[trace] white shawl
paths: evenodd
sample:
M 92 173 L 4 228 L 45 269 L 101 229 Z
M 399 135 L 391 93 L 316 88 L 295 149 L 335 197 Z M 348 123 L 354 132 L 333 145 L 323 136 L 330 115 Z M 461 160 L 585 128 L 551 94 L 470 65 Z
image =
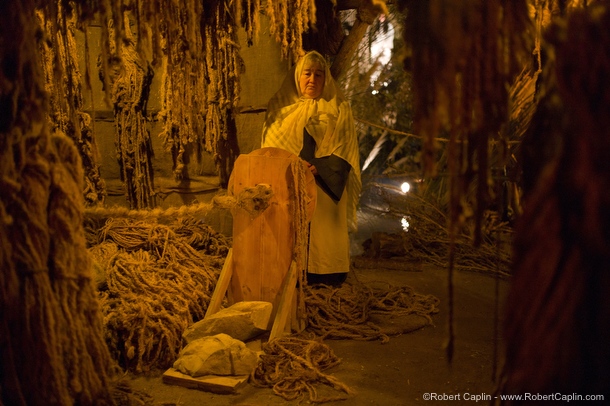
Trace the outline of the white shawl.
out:
M 299 86 L 299 79 L 308 55 L 317 52 L 311 51 L 299 60 L 291 69 L 280 89 L 269 102 L 263 130 L 262 147 L 275 147 L 284 149 L 298 156 L 303 146 L 303 131 L 304 127 L 316 142 L 315 156 L 319 158 L 334 154 L 349 163 L 351 167 L 346 190 L 348 199 L 347 206 L 348 224 L 351 231 L 356 231 L 356 211 L 361 188 L 359 157 L 359 148 L 350 104 L 343 96 L 331 75 L 328 63 L 325 64 L 325 81 L 322 95 L 317 99 L 309 99 L 302 96 Z

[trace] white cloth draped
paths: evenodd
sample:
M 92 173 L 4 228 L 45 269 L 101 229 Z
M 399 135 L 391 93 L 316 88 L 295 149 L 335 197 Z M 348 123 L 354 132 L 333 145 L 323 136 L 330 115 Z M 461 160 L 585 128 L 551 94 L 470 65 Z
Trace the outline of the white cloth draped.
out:
M 269 102 L 263 130 L 262 147 L 276 147 L 284 149 L 298 156 L 303 146 L 303 130 L 306 129 L 316 142 L 315 157 L 320 158 L 334 154 L 349 163 L 351 167 L 345 193 L 347 201 L 347 223 L 350 231 L 357 231 L 356 211 L 361 188 L 358 139 L 356 135 L 351 107 L 348 101 L 343 97 L 330 73 L 329 65 L 325 64 L 325 81 L 322 95 L 317 99 L 308 99 L 303 97 L 299 88 L 299 80 L 307 55 L 296 63 L 287 76 L 282 86 Z

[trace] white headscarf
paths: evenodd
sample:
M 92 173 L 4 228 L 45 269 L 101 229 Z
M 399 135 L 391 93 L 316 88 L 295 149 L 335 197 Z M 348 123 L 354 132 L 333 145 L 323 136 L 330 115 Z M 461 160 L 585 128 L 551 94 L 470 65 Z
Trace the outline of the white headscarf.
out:
M 309 51 L 291 69 L 280 89 L 269 101 L 263 132 L 262 147 L 275 147 L 284 149 L 298 156 L 303 146 L 303 128 L 314 138 L 317 146 L 315 156 L 319 158 L 334 154 L 349 163 L 351 168 L 347 185 L 348 201 L 348 223 L 352 231 L 356 231 L 356 210 L 361 188 L 359 160 L 359 148 L 350 104 L 342 95 L 330 72 L 329 66 L 322 55 L 315 51 Z M 324 87 L 321 96 L 316 99 L 305 98 L 300 91 L 299 79 L 304 68 L 309 66 L 313 63 L 322 64 L 325 74 Z

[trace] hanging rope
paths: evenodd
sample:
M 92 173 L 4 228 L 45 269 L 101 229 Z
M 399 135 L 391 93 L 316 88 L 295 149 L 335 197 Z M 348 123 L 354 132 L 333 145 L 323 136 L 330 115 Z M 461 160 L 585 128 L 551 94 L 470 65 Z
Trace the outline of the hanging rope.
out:
M 152 208 L 156 206 L 156 200 L 154 188 L 154 174 L 152 165 L 153 151 L 146 115 L 146 106 L 153 75 L 152 69 L 147 61 L 142 59 L 136 51 L 136 42 L 129 26 L 129 14 L 125 13 L 123 17 L 126 21 L 124 29 L 125 37 L 120 47 L 111 40 L 110 45 L 110 55 L 121 61 L 120 65 L 109 66 L 111 70 L 100 72 L 104 77 L 109 76 L 110 96 L 114 110 L 117 157 L 121 173 L 121 179 L 125 184 L 125 194 L 129 207 L 133 209 Z M 114 22 L 110 21 L 109 33 L 114 33 Z
M 47 124 L 48 105 L 36 38 L 40 39 L 33 0 L 0 2 L 0 36 L 3 40 L 0 50 L 0 59 L 5 62 L 0 67 L 0 115 L 0 237 L 0 335 L 2 342 L 0 346 L 0 403 L 9 405 L 54 403 L 64 405 L 105 403 L 112 404 L 109 380 L 114 366 L 103 338 L 103 324 L 91 276 L 91 263 L 86 251 L 82 220 L 83 202 L 82 195 L 84 175 L 78 151 L 70 139 L 60 134 L 52 134 Z
M 450 134 L 447 149 L 447 170 L 449 174 L 449 271 L 448 275 L 450 316 L 447 355 L 451 361 L 453 344 L 452 281 L 457 237 L 465 219 L 472 213 L 475 221 L 474 244 L 480 245 L 483 215 L 490 203 L 489 141 L 500 136 L 500 128 L 508 119 L 508 88 L 527 60 L 531 51 L 526 35 L 529 18 L 526 1 L 480 0 L 473 2 L 454 0 L 411 1 L 404 0 L 399 3 L 406 11 L 404 38 L 411 51 L 406 63 L 413 72 L 415 118 L 414 123 L 415 132 L 424 135 L 423 156 L 424 176 L 431 177 L 436 174 L 436 137 L 445 133 Z M 472 201 L 467 198 L 472 187 L 475 191 Z
M 49 123 L 53 129 L 64 133 L 73 139 L 79 151 L 85 170 L 85 186 L 83 193 L 87 207 L 103 204 L 106 194 L 105 183 L 100 174 L 98 161 L 98 153 L 93 130 L 93 122 L 88 114 L 83 111 L 82 83 L 75 37 L 76 21 L 73 14 L 62 8 L 62 4 L 50 3 L 46 9 L 39 9 L 37 13 L 46 40 L 41 42 L 39 47 L 45 79 L 45 88 L 49 95 Z
M 305 325 L 306 321 L 305 286 L 307 285 L 306 276 L 306 257 L 308 250 L 307 246 L 309 239 L 309 223 L 307 219 L 307 208 L 309 201 L 309 197 L 307 193 L 306 173 L 307 169 L 300 159 L 294 159 L 290 164 L 290 168 L 294 184 L 293 190 L 295 194 L 294 203 L 294 208 L 292 209 L 293 217 L 291 221 L 295 232 L 293 258 L 296 264 L 298 293 L 297 298 L 297 309 L 296 316 L 300 324 Z
M 260 0 L 235 1 L 212 0 L 204 2 L 193 0 L 140 0 L 134 1 L 112 0 L 105 3 L 91 2 L 70 3 L 77 17 L 77 24 L 83 25 L 97 13 L 101 26 L 101 46 L 100 69 L 107 73 L 103 78 L 107 104 L 114 105 L 111 71 L 130 61 L 139 61 L 141 69 L 147 63 L 162 67 L 161 108 L 158 117 L 164 125 L 160 135 L 166 148 L 172 154 L 174 175 L 179 179 L 186 176 L 186 164 L 195 160 L 202 163 L 203 154 L 208 153 L 213 157 L 222 185 L 226 185 L 235 159 L 239 153 L 234 112 L 239 100 L 240 87 L 239 78 L 244 69 L 239 53 L 238 28 L 243 27 L 246 32 L 246 41 L 251 44 L 258 40 L 262 7 Z M 282 44 L 283 54 L 286 58 L 289 52 L 299 56 L 302 51 L 301 34 L 315 22 L 315 1 L 309 0 L 295 2 L 278 0 L 267 2 L 264 10 L 269 18 L 271 34 Z M 154 207 L 154 202 L 146 186 L 152 185 L 152 174 L 143 169 L 137 181 L 143 189 L 136 197 L 142 199 L 143 205 L 133 204 L 131 208 Z M 143 148 L 139 153 L 142 159 L 135 159 L 135 163 L 146 169 L 146 154 L 150 160 L 151 149 Z M 135 34 L 132 39 L 130 24 L 124 22 L 123 11 L 131 13 Z M 144 121 L 136 120 L 130 131 L 143 131 Z M 68 7 L 67 0 L 56 0 L 61 4 Z M 137 148 L 131 147 L 132 153 L 137 152 Z M 129 124 L 118 119 L 119 124 Z M 198 172 L 204 171 L 200 165 Z
M 558 390 L 580 393 L 605 393 L 610 385 L 610 352 L 605 344 L 609 338 L 607 327 L 610 321 L 607 293 L 609 288 L 610 246 L 608 206 L 610 202 L 610 170 L 606 164 L 610 158 L 610 116 L 607 109 L 610 104 L 610 8 L 607 2 L 596 2 L 591 6 L 559 16 L 545 36 L 550 57 L 544 62 L 541 85 L 541 97 L 529 131 L 536 131 L 535 137 L 545 137 L 533 152 L 544 153 L 541 149 L 553 146 L 556 153 L 540 170 L 537 181 L 525 198 L 524 211 L 515 228 L 514 251 L 515 276 L 509 293 L 504 330 L 506 345 L 506 360 L 499 389 L 504 393 L 522 393 L 526 391 L 552 392 Z
M 315 26 L 316 18 L 316 9 L 315 0 L 281 1 L 267 1 L 265 11 L 270 23 L 270 33 L 275 36 L 275 40 L 281 45 L 281 53 L 283 57 L 287 59 L 291 57 L 295 60 L 304 54 L 302 38 L 302 33 L 306 32 L 311 26 Z

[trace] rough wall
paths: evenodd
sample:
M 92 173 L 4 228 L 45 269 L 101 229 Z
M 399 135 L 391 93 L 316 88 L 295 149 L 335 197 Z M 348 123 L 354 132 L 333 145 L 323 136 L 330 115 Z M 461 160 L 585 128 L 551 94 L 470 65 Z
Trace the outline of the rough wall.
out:
M 240 153 L 248 153 L 260 147 L 260 140 L 267 102 L 279 87 L 289 66 L 289 62 L 281 57 L 280 47 L 270 35 L 266 18 L 261 16 L 262 29 L 258 41 L 249 47 L 244 30 L 240 29 L 239 34 L 241 53 L 245 69 L 240 78 L 241 88 L 239 108 L 235 116 Z M 159 136 L 162 130 L 157 114 L 161 107 L 160 89 L 163 73 L 161 67 L 156 67 L 147 107 L 147 113 L 154 154 L 153 162 L 155 188 L 160 206 L 164 208 L 178 206 L 195 202 L 209 202 L 217 193 L 222 193 L 212 156 L 205 152 L 200 166 L 193 157 L 188 169 L 188 179 L 175 180 L 172 171 L 172 154 L 164 148 L 163 141 Z M 85 35 L 80 32 L 77 40 L 84 84 L 87 68 L 91 79 L 91 91 L 83 87 L 86 111 L 94 118 L 94 130 L 96 139 L 101 175 L 105 180 L 107 188 L 106 206 L 126 206 L 117 158 L 114 117 L 112 107 L 105 102 L 105 97 L 97 65 L 97 57 L 100 53 L 100 42 L 101 29 L 99 25 L 92 24 L 88 27 L 89 67 L 86 63 Z M 231 233 L 232 222 L 229 213 L 214 210 L 205 218 L 208 223 L 227 235 Z

